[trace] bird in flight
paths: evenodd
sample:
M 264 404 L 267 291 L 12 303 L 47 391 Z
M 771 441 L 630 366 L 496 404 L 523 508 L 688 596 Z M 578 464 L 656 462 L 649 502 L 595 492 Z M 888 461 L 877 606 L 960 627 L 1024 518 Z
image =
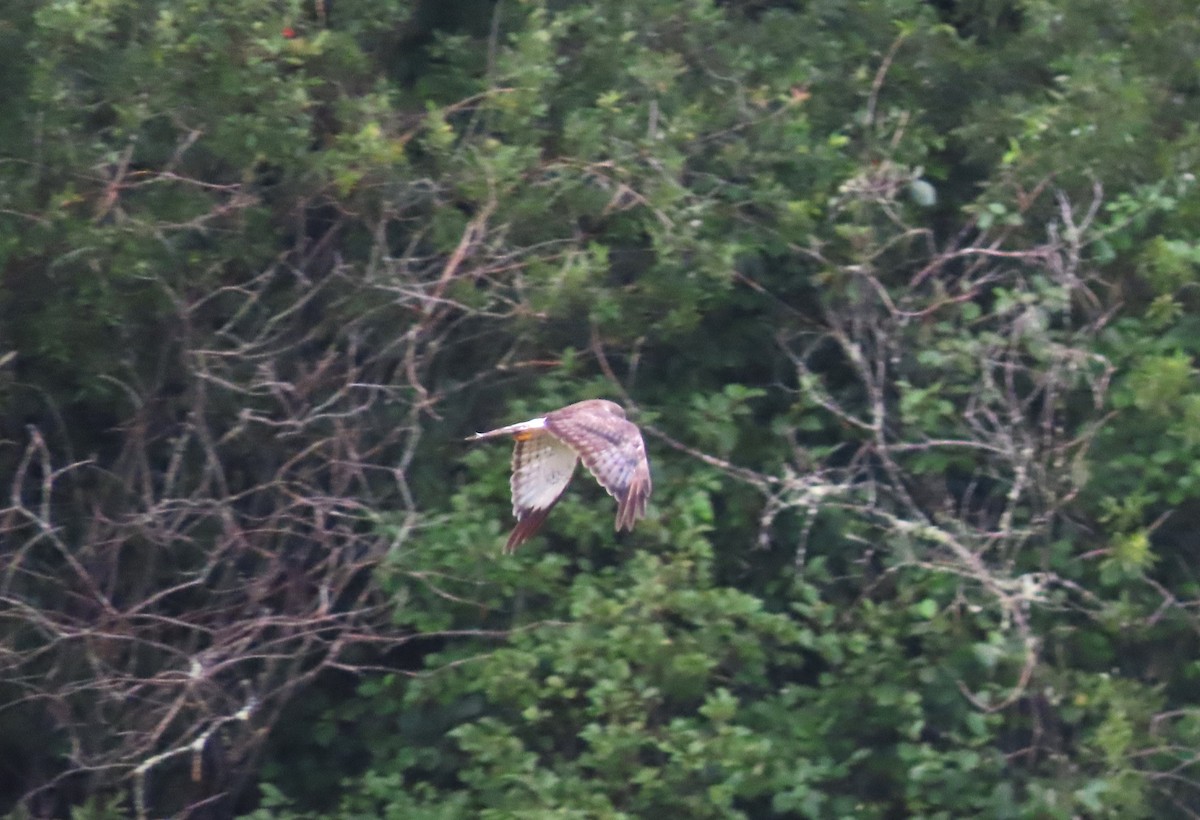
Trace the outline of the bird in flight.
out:
M 615 530 L 632 529 L 636 520 L 644 516 L 647 500 L 651 492 L 651 475 L 640 428 L 626 419 L 622 406 L 610 401 L 594 399 L 572 404 L 537 418 L 471 436 L 466 440 L 473 441 L 511 435 L 515 442 L 510 483 L 516 524 L 503 550 L 509 554 L 537 532 L 569 483 L 580 459 L 598 482 L 617 502 Z

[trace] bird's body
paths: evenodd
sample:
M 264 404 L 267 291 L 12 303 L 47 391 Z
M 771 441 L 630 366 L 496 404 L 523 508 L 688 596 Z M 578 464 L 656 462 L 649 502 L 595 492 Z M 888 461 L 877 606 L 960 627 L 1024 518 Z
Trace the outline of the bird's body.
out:
M 511 486 L 514 515 L 518 521 L 504 548 L 508 553 L 536 533 L 570 481 L 580 459 L 605 490 L 618 501 L 615 529 L 632 529 L 635 521 L 644 515 L 651 484 L 648 460 L 639 428 L 625 418 L 624 410 L 617 404 L 604 400 L 587 400 L 557 410 L 540 417 L 471 436 L 471 442 L 508 435 L 514 439 Z

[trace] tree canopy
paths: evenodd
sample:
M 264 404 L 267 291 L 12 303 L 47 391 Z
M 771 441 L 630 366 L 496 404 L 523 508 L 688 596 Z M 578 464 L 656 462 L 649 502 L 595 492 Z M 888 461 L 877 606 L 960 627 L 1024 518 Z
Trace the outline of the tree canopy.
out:
M 1200 817 L 1200 391 L 1195 360 L 1200 348 L 1200 18 L 1185 0 L 883 0 L 608 0 L 594 4 L 532 0 L 39 0 L 0 16 L 0 486 L 0 804 L 12 817 L 754 817 Z M 614 535 L 610 500 L 592 483 L 575 481 L 538 536 L 510 557 L 499 554 L 510 523 L 507 447 L 464 445 L 468 434 L 597 396 L 619 401 L 645 432 L 655 483 L 647 519 Z

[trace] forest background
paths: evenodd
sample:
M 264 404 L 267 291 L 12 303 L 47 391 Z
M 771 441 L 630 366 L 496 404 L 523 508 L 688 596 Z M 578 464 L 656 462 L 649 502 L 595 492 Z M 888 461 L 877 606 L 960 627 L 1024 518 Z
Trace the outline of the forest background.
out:
M 1200 20 L 1192 0 L 725 0 L 324 0 L 8 0 L 0 14 L 0 812 L 16 817 L 1068 817 L 1200 817 L 1200 217 Z M 464 435 L 597 395 L 621 401 L 645 432 L 656 484 L 647 520 L 614 536 L 612 502 L 591 480 L 577 480 L 538 537 L 512 557 L 498 554 L 510 521 L 506 446 L 467 448 Z

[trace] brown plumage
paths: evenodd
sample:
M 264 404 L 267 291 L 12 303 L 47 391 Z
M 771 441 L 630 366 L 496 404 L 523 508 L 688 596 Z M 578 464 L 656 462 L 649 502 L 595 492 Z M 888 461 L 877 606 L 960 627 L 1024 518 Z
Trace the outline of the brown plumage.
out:
M 509 435 L 514 438 L 511 487 L 516 524 L 505 546 L 505 553 L 510 552 L 537 532 L 569 483 L 580 458 L 599 484 L 618 501 L 615 529 L 632 529 L 636 520 L 645 515 L 646 504 L 652 488 L 648 460 L 639 428 L 625 418 L 624 410 L 617 404 L 604 400 L 587 400 L 560 409 L 538 418 L 472 436 L 469 441 Z

